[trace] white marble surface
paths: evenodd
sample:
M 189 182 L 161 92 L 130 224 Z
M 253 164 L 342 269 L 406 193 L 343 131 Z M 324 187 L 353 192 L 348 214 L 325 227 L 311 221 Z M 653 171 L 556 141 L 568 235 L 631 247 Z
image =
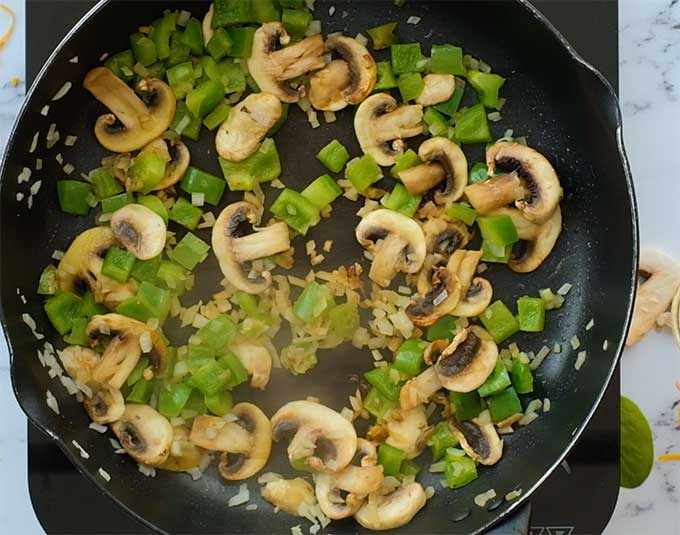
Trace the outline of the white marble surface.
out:
M 680 186 L 677 157 L 680 140 L 680 4 L 677 0 L 620 0 L 621 99 L 625 118 L 625 138 L 636 183 L 640 212 L 642 245 L 659 247 L 680 259 L 680 235 L 675 226 Z M 680 430 L 676 429 L 676 411 L 671 408 L 680 396 L 673 383 L 680 377 L 680 355 L 670 335 L 653 333 L 623 356 L 622 375 L 623 393 L 636 401 L 647 415 L 653 427 L 657 454 L 680 450 Z M 11 393 L 5 344 L 3 339 L 0 344 L 0 460 L 0 531 L 16 535 L 37 534 L 42 532 L 30 505 L 26 476 L 26 422 Z M 680 463 L 657 463 L 649 479 L 641 488 L 622 492 L 614 515 L 605 535 L 636 535 L 646 532 L 656 535 L 680 535 L 680 489 Z M 4 145 L 24 91 L 24 9 L 22 0 L 2 0 L 17 12 L 18 28 L 8 45 L 0 51 L 0 151 Z M 10 79 L 16 76 L 22 81 L 18 88 L 11 87 Z M 0 17 L 0 31 L 7 19 Z

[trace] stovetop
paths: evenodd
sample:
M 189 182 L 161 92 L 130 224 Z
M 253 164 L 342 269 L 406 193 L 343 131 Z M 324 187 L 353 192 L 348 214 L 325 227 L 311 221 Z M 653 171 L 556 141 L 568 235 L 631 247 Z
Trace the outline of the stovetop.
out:
M 620 374 L 616 373 L 600 407 L 564 466 L 556 470 L 532 497 L 531 535 L 600 535 L 607 524 L 618 498 L 619 415 Z M 119 509 L 80 474 L 48 437 L 29 424 L 28 443 L 28 479 L 31 498 L 37 516 L 47 533 L 74 534 L 147 534 L 151 531 Z M 547 16 L 581 54 L 604 74 L 614 87 L 618 89 L 618 9 L 616 0 L 536 0 L 532 3 Z M 27 0 L 27 80 L 31 82 L 44 62 L 66 32 L 94 2 L 77 0 Z

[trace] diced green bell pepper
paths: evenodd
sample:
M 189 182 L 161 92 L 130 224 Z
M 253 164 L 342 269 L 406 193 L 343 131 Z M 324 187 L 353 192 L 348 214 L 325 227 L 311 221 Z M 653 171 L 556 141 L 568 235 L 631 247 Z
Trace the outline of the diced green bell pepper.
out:
M 189 231 L 168 255 L 172 259 L 188 270 L 192 270 L 200 263 L 204 261 L 207 257 L 210 246 Z
M 427 107 L 423 116 L 423 119 L 427 126 L 429 133 L 433 136 L 445 136 L 450 126 L 445 116 L 441 113 L 432 107 Z
M 374 90 L 377 91 L 389 90 L 397 87 L 397 80 L 393 72 L 391 64 L 389 61 L 377 62 L 377 78 Z
M 52 297 L 48 298 L 44 305 L 44 309 L 48 318 L 60 335 L 64 335 L 71 331 L 73 325 L 73 321 L 81 315 L 82 299 L 71 292 L 62 292 Z
M 266 138 L 256 152 L 241 162 L 231 162 L 220 158 L 219 161 L 222 171 L 230 191 L 252 191 L 258 183 L 267 182 L 279 177 L 281 173 L 281 165 L 275 142 L 272 138 Z
M 254 21 L 251 5 L 252 1 L 236 0 L 215 0 L 213 4 L 214 8 L 214 12 L 212 24 L 212 28 L 218 28 L 226 26 L 249 23 Z
M 226 346 L 236 335 L 238 330 L 236 325 L 227 315 L 221 314 L 202 327 L 193 335 L 192 340 L 203 346 L 210 348 L 217 353 L 223 351 Z
M 151 192 L 154 187 L 158 185 L 165 175 L 167 162 L 164 158 L 152 152 L 142 152 L 135 157 L 129 171 L 128 170 L 131 186 L 127 188 L 131 191 L 140 191 L 145 195 Z
M 467 73 L 467 79 L 471 85 L 476 91 L 482 104 L 486 107 L 496 109 L 499 101 L 499 92 L 506 79 L 496 74 L 482 72 L 470 69 Z
M 180 184 L 180 188 L 184 191 L 190 194 L 197 193 L 203 193 L 206 202 L 212 205 L 217 206 L 220 202 L 226 187 L 226 182 L 222 179 L 201 170 L 191 165 L 187 170 L 185 175 Z
M 40 295 L 54 295 L 58 290 L 58 284 L 56 275 L 57 269 L 54 265 L 50 264 L 43 269 L 39 281 L 37 292 Z
M 285 188 L 269 209 L 279 219 L 283 220 L 295 231 L 304 236 L 312 226 L 315 226 L 320 220 L 320 214 L 318 209 L 314 204 L 301 194 L 291 189 Z
M 193 89 L 195 80 L 194 75 L 194 67 L 192 62 L 184 62 L 167 69 L 166 76 L 169 84 L 178 100 L 184 99 L 187 94 Z M 178 110 L 182 113 L 182 108 L 178 106 Z
M 502 301 L 498 300 L 488 307 L 479 317 L 484 326 L 491 335 L 495 343 L 499 344 L 514 334 L 519 331 L 519 323 L 512 313 Z
M 163 322 L 168 315 L 171 305 L 172 296 L 168 290 L 158 287 L 147 282 L 141 282 L 136 296 L 148 307 L 152 314 L 151 317 Z
M 171 34 L 170 45 L 170 53 L 165 62 L 166 67 L 171 67 L 189 61 L 191 53 L 190 48 L 182 42 L 183 32 L 178 31 Z
M 332 333 L 346 340 L 350 340 L 360 325 L 360 319 L 358 307 L 352 303 L 345 303 L 334 306 L 329 312 L 329 320 Z
M 88 176 L 94 192 L 98 199 L 104 199 L 120 193 L 124 191 L 122 184 L 115 178 L 112 169 L 109 167 L 101 167 L 90 171 Z
M 89 346 L 90 340 L 87 334 L 87 327 L 89 323 L 89 318 L 80 317 L 73 319 L 72 326 L 70 333 L 63 338 L 65 343 L 70 345 Z
M 129 277 L 136 260 L 135 256 L 127 250 L 114 246 L 108 250 L 101 268 L 101 273 L 106 276 L 119 282 L 126 282 Z
M 130 403 L 137 403 L 144 404 L 148 403 L 153 393 L 155 385 L 155 381 L 142 379 L 135 383 L 135 384 L 125 400 Z
M 249 58 L 251 55 L 252 46 L 256 29 L 252 27 L 238 27 L 227 29 L 232 40 L 232 45 L 231 56 L 238 58 Z
M 181 38 L 181 42 L 188 47 L 194 56 L 201 56 L 204 51 L 204 39 L 201 21 L 193 17 L 191 17 L 187 22 L 186 26 Z
M 394 32 L 398 23 L 394 22 L 391 22 L 367 30 L 368 33 L 373 43 L 373 47 L 375 50 L 379 50 L 387 48 L 399 42 L 399 37 Z
M 481 397 L 488 397 L 500 392 L 512 384 L 507 370 L 502 360 L 498 359 L 494 369 L 481 386 L 477 390 Z
M 407 149 L 404 153 L 400 155 L 395 158 L 395 165 L 391 169 L 390 174 L 395 178 L 399 178 L 399 173 L 404 170 L 414 167 L 422 163 L 416 152 L 412 149 Z
M 222 99 L 222 101 L 216 106 L 212 112 L 207 115 L 203 121 L 203 123 L 209 130 L 213 131 L 223 123 L 228 117 L 231 111 L 232 107 L 226 99 Z
M 492 242 L 482 241 L 481 248 L 483 253 L 481 260 L 485 262 L 498 263 L 502 263 L 507 264 L 512 254 L 513 245 L 499 246 Z
M 174 131 L 178 134 L 194 141 L 198 141 L 200 134 L 202 124 L 200 119 L 192 114 L 188 109 L 183 100 L 178 100 L 176 112 L 171 124 L 170 129 Z M 193 88 L 193 83 L 189 90 Z
M 134 72 L 135 58 L 132 50 L 125 50 L 112 56 L 106 60 L 105 65 L 108 68 L 118 77 L 126 82 L 130 82 L 134 78 L 135 74 Z
M 469 184 L 475 184 L 483 181 L 489 179 L 488 168 L 486 163 L 479 162 L 474 164 L 469 174 Z
M 328 307 L 332 298 L 327 287 L 319 284 L 315 281 L 311 281 L 304 289 L 293 305 L 293 311 L 296 317 L 305 323 L 309 323 L 321 316 Z
M 232 50 L 233 42 L 229 33 L 223 28 L 218 28 L 214 33 L 212 37 L 208 42 L 206 46 L 206 50 L 214 60 L 218 61 L 229 54 Z
M 462 143 L 485 143 L 491 141 L 492 137 L 485 107 L 481 103 L 473 106 L 456 116 L 455 125 L 455 136 L 458 141 Z
M 542 332 L 545 324 L 545 304 L 541 298 L 535 298 L 527 296 L 523 296 L 517 300 L 517 307 L 519 319 L 519 326 L 521 331 L 528 332 Z
M 163 203 L 157 196 L 153 195 L 149 195 L 138 198 L 137 203 L 142 205 L 149 209 L 158 215 L 162 218 L 166 225 L 168 224 L 169 216 L 168 210 Z
M 396 183 L 392 191 L 386 195 L 381 200 L 381 204 L 387 208 L 401 213 L 408 217 L 413 217 L 417 211 L 422 200 L 422 195 L 412 195 L 404 185 L 400 183 Z
M 452 432 L 447 422 L 445 420 L 437 423 L 428 441 L 428 445 L 430 446 L 432 455 L 434 461 L 437 461 L 445 455 L 447 449 L 456 447 L 459 445 L 459 441 Z
M 447 454 L 444 475 L 447 486 L 452 489 L 460 488 L 465 486 L 478 478 L 477 468 L 475 463 L 472 459 L 468 457 L 460 450 L 461 455 L 451 455 Z
M 348 161 L 350 157 L 349 153 L 345 147 L 336 138 L 320 150 L 316 157 L 319 161 L 331 171 L 335 173 L 339 173 Z
M 204 400 L 204 396 L 198 389 L 194 389 L 191 394 L 185 406 L 184 410 L 180 416 L 189 418 L 194 416 L 197 414 L 205 414 L 207 411 L 206 406 Z
M 534 380 L 532 372 L 529 366 L 523 363 L 519 359 L 514 359 L 511 371 L 510 372 L 512 384 L 513 387 L 518 394 L 528 394 L 533 392 L 534 388 L 533 386 Z
M 178 295 L 184 292 L 186 284 L 187 273 L 183 267 L 173 261 L 162 260 L 158 266 L 156 277 L 163 285 L 174 293 Z
M 307 186 L 301 193 L 305 197 L 315 205 L 319 210 L 323 210 L 339 197 L 341 196 L 343 191 L 333 178 L 328 175 L 322 175 Z
M 483 240 L 490 242 L 498 246 L 504 246 L 511 245 L 517 242 L 519 238 L 515 227 L 511 218 L 506 215 L 499 215 L 497 216 L 478 216 L 477 221 Z
M 200 221 L 201 217 L 203 213 L 201 209 L 182 197 L 179 197 L 169 210 L 169 219 L 191 230 L 195 229 Z
M 451 204 L 447 209 L 447 215 L 452 219 L 460 220 L 469 226 L 473 225 L 477 217 L 477 211 L 468 204 L 463 202 Z
M 275 0 L 252 0 L 252 10 L 253 22 L 262 23 L 272 22 L 280 20 L 281 15 L 279 9 Z
M 232 388 L 246 382 L 248 379 L 248 372 L 237 355 L 230 351 L 229 351 L 218 358 L 218 361 L 223 367 L 231 372 L 231 376 L 228 387 Z
M 204 395 L 214 395 L 227 387 L 231 376 L 231 372 L 216 361 L 212 360 L 192 372 L 192 384 L 201 391 Z
M 258 298 L 254 295 L 241 291 L 237 291 L 233 296 L 233 300 L 246 315 L 251 316 L 256 316 L 260 315 Z
M 306 0 L 279 0 L 279 4 L 282 8 L 301 9 L 306 6 Z
M 216 80 L 207 80 L 188 93 L 186 97 L 186 103 L 187 107 L 192 114 L 197 117 L 202 118 L 209 114 L 224 98 L 224 88 L 221 82 Z
M 422 56 L 421 47 L 419 43 L 410 43 L 408 44 L 393 44 L 390 48 L 392 68 L 395 75 L 424 71 L 428 61 Z
M 422 92 L 425 86 L 425 84 L 421 76 L 418 72 L 410 72 L 399 75 L 397 83 L 398 88 L 403 102 L 406 103 L 417 98 Z
M 289 459 L 289 463 L 292 469 L 296 471 L 303 472 L 313 473 L 316 471 L 307 463 L 307 457 L 299 459 Z
M 150 78 L 163 79 L 165 75 L 166 70 L 165 66 L 161 61 L 157 61 L 151 65 L 146 68 L 146 73 L 144 78 Z
M 391 366 L 389 366 L 377 367 L 364 373 L 364 378 L 383 395 L 383 396 L 392 401 L 399 401 L 400 386 L 399 375 L 397 370 Z
M 378 165 L 373 157 L 369 154 L 365 154 L 364 156 L 355 158 L 347 163 L 345 171 L 345 178 L 348 179 L 359 193 L 363 193 L 366 189 L 374 183 L 380 180 L 383 176 L 381 169 Z
M 403 450 L 392 446 L 386 443 L 381 443 L 378 448 L 378 462 L 383 468 L 383 472 L 385 476 L 392 476 L 397 477 L 399 474 L 400 468 L 405 458 L 405 454 Z
M 498 422 L 504 420 L 509 417 L 523 412 L 522 409 L 521 403 L 517 394 L 513 387 L 508 387 L 507 389 L 486 399 L 487 406 L 494 422 Z
M 393 366 L 402 373 L 410 377 L 413 377 L 421 373 L 424 360 L 424 351 L 428 345 L 425 341 L 418 339 L 410 339 L 403 342 L 395 354 Z
M 433 106 L 436 110 L 450 117 L 454 117 L 458 110 L 464 94 L 465 86 L 465 80 L 459 78 L 455 78 L 455 88 L 451 97 L 446 101 Z
M 462 76 L 466 74 L 466 69 L 463 62 L 463 50 L 459 47 L 451 45 L 434 45 L 431 47 L 430 70 L 434 73 L 443 73 Z
M 88 183 L 72 180 L 62 180 L 57 182 L 57 190 L 60 207 L 63 212 L 74 215 L 87 216 L 90 210 L 92 201 L 95 200 L 91 187 Z
M 450 391 L 448 394 L 449 401 L 454 418 L 458 421 L 466 421 L 478 417 L 482 410 L 482 401 L 477 391 L 462 393 Z
M 426 335 L 426 339 L 430 342 L 441 339 L 452 340 L 457 327 L 457 321 L 455 317 L 450 315 L 447 315 L 440 318 L 432 325 L 427 328 Z
M 153 25 L 153 30 L 152 37 L 156 47 L 157 56 L 161 60 L 167 59 L 170 55 L 170 43 L 171 33 L 175 31 L 176 27 L 176 16 L 174 12 L 166 12 L 161 19 L 157 20 Z
M 290 9 L 282 9 L 281 21 L 288 34 L 294 39 L 302 38 L 304 36 L 308 26 L 312 19 L 312 14 L 306 10 Z
M 139 282 L 145 281 L 154 284 L 156 281 L 156 276 L 161 260 L 160 256 L 149 260 L 141 260 L 137 259 L 130 274 L 131 277 Z
M 387 413 L 389 411 L 398 406 L 398 403 L 390 400 L 383 396 L 376 388 L 372 387 L 364 398 L 363 405 L 364 408 L 379 421 L 383 419 Z
M 179 416 L 184 408 L 191 394 L 193 389 L 189 386 L 183 383 L 177 383 L 175 384 L 169 384 L 161 387 L 158 396 L 158 411 L 167 418 L 175 418 Z
M 215 394 L 204 395 L 205 404 L 210 412 L 217 416 L 224 416 L 232 410 L 234 405 L 232 393 L 228 390 L 224 390 Z
M 107 310 L 105 306 L 97 302 L 92 292 L 88 291 L 82 295 L 81 299 L 81 303 L 80 316 L 90 318 L 95 315 L 98 315 L 107 313 Z
M 132 386 L 136 383 L 141 379 L 142 379 L 144 370 L 149 366 L 149 357 L 141 357 L 133 369 L 130 373 L 126 381 L 127 386 Z
M 423 468 L 418 464 L 411 460 L 405 459 L 404 460 L 401 465 L 400 470 L 400 476 L 404 477 L 411 476 L 416 477 L 421 470 Z

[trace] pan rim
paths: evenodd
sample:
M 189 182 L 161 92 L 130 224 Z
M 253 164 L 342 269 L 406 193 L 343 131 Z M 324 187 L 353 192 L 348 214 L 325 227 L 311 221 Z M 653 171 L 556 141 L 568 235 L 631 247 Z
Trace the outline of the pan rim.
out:
M 633 262 L 630 268 L 630 290 L 628 294 L 628 306 L 621 334 L 615 349 L 616 353 L 610 368 L 590 410 L 573 433 L 571 439 L 557 459 L 529 489 L 525 489 L 521 497 L 469 535 L 478 535 L 503 522 L 525 505 L 531 496 L 566 458 L 580 438 L 601 403 L 619 364 L 630 326 L 635 299 L 635 284 L 639 253 L 639 223 L 635 189 L 623 138 L 623 118 L 618 98 L 612 86 L 602 73 L 580 55 L 558 29 L 528 0 L 513 0 L 521 6 L 540 24 L 549 30 L 552 36 L 567 53 L 573 62 L 604 86 L 615 112 L 615 117 L 608 126 L 615 139 L 620 163 L 624 175 L 631 210 Z M 21 400 L 15 380 L 14 365 L 14 352 L 3 306 L 0 302 L 0 322 L 8 348 L 12 389 L 18 404 L 31 423 L 52 438 L 79 472 L 94 484 L 98 490 L 131 516 L 156 533 L 169 534 L 123 503 L 96 477 L 95 473 L 85 468 L 78 455 L 68 448 L 66 441 L 30 412 Z M 67 43 L 86 26 L 91 19 L 113 0 L 99 0 L 62 38 L 36 75 L 26 95 L 11 129 L 6 148 L 13 146 L 19 124 L 27 110 L 30 99 L 49 68 Z M 0 177 L 4 177 L 10 151 L 6 149 L 0 159 Z

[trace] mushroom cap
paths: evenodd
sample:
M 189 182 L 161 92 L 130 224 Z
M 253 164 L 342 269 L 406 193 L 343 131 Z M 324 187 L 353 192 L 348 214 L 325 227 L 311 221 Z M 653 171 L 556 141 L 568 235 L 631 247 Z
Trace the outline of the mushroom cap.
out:
M 322 35 L 318 35 L 307 37 L 294 44 L 281 49 L 281 45 L 289 43 L 291 39 L 281 22 L 270 22 L 261 25 L 255 33 L 253 41 L 251 56 L 248 60 L 248 70 L 262 92 L 270 93 L 279 98 L 282 102 L 293 103 L 299 101 L 305 94 L 305 88 L 302 84 L 294 90 L 286 81 L 325 67 L 324 55 L 326 51 Z
M 248 293 L 260 293 L 267 289 L 271 282 L 271 275 L 268 271 L 257 275 L 253 270 L 247 276 L 243 268 L 244 264 L 250 261 L 279 253 L 290 249 L 290 238 L 287 225 L 281 221 L 263 229 L 258 229 L 252 234 L 243 236 L 242 228 L 243 224 L 254 226 L 259 220 L 258 210 L 252 203 L 241 201 L 227 206 L 220 214 L 213 227 L 212 234 L 212 243 L 213 251 L 219 263 L 222 272 L 229 282 L 238 289 Z
M 357 226 L 355 233 L 357 239 L 362 246 L 372 252 L 374 257 L 369 276 L 373 281 L 382 286 L 388 286 L 397 272 L 414 273 L 420 270 L 424 262 L 426 254 L 425 236 L 421 227 L 416 221 L 400 213 L 386 209 L 378 209 L 365 216 Z M 383 241 L 378 244 L 379 239 Z
M 246 341 L 241 341 L 231 345 L 230 348 L 237 356 L 251 377 L 251 387 L 265 390 L 270 378 L 272 366 L 272 356 L 268 348 L 261 344 L 253 343 Z
M 431 73 L 423 77 L 424 88 L 420 95 L 416 98 L 415 102 L 424 106 L 431 106 L 448 101 L 454 93 L 456 84 L 455 77 L 450 74 Z
M 403 451 L 406 459 L 412 459 L 418 456 L 425 448 L 430 429 L 427 422 L 427 418 L 424 405 L 421 404 L 407 410 L 401 409 L 394 409 L 390 412 L 386 425 L 388 432 L 386 443 Z
M 92 292 L 97 302 L 103 302 L 108 308 L 114 308 L 122 301 L 136 294 L 136 286 L 135 282 L 120 283 L 101 274 L 101 270 L 105 256 L 109 249 L 117 244 L 116 240 L 110 228 L 101 226 L 88 229 L 77 236 L 65 253 L 58 266 L 56 276 L 60 291 L 68 291 L 82 295 L 88 289 Z
M 340 111 L 349 105 L 343 94 L 344 89 L 348 87 L 351 81 L 349 64 L 346 61 L 338 59 L 330 62 L 322 69 L 314 73 L 310 78 L 309 100 L 315 109 L 325 111 Z
M 139 82 L 138 89 L 145 95 L 143 100 L 126 84 L 109 69 L 105 67 L 95 67 L 86 75 L 83 85 L 88 90 L 111 111 L 111 113 L 100 116 L 95 124 L 95 134 L 100 144 L 110 151 L 121 153 L 138 150 L 160 136 L 169 128 L 176 110 L 176 98 L 171 88 L 160 79 L 145 79 Z
M 347 103 L 354 105 L 361 103 L 374 89 L 377 77 L 377 67 L 374 59 L 368 50 L 354 38 L 338 35 L 328 39 L 325 44 L 327 49 L 338 54 L 347 64 L 349 68 L 349 84 L 343 88 L 342 93 Z
M 130 456 L 138 462 L 152 466 L 157 466 L 165 462 L 169 455 L 173 437 L 173 429 L 169 421 L 149 405 L 137 404 L 128 404 L 121 418 L 112 424 L 111 428 L 123 447 Z
M 302 509 L 305 505 L 312 506 L 316 503 L 314 489 L 311 484 L 301 477 L 291 479 L 278 479 L 273 481 L 269 481 L 262 489 L 261 493 L 263 498 L 279 509 L 296 516 L 302 516 Z
M 230 420 L 220 417 L 208 415 L 200 415 L 194 418 L 190 434 L 190 441 L 195 445 L 207 450 L 224 452 L 239 453 L 243 454 L 249 451 L 253 445 L 253 438 L 251 433 L 246 425 L 241 425 L 238 420 Z
M 451 221 L 443 217 L 434 217 L 428 219 L 423 225 L 423 230 L 425 234 L 427 250 L 428 253 L 438 253 L 445 257 L 449 257 L 456 251 L 463 248 L 470 242 L 472 235 L 468 227 L 462 222 L 457 220 Z
M 268 418 L 256 405 L 243 402 L 234 406 L 231 414 L 237 416 L 236 423 L 246 429 L 251 436 L 252 444 L 248 451 L 234 453 L 228 450 L 221 454 L 218 469 L 221 476 L 227 480 L 242 480 L 253 476 L 265 466 L 271 453 L 272 437 L 272 427 Z
M 182 179 L 187 170 L 190 163 L 190 152 L 186 145 L 179 139 L 172 140 L 159 138 L 146 145 L 139 153 L 151 152 L 161 157 L 167 162 L 165 174 L 161 181 L 153 188 L 154 192 L 171 187 Z
M 410 522 L 415 515 L 425 504 L 427 500 L 425 492 L 420 484 L 415 482 L 400 487 L 385 496 L 371 495 L 368 502 L 355 514 L 355 518 L 360 525 L 371 530 L 385 530 L 400 527 Z
M 88 385 L 92 392 L 92 396 L 84 399 L 83 404 L 86 411 L 94 423 L 100 424 L 106 424 L 114 422 L 121 418 L 125 410 L 125 401 L 120 390 L 108 384 L 96 383 L 90 382 Z
M 424 327 L 432 325 L 440 318 L 451 312 L 458 304 L 461 294 L 461 285 L 456 274 L 446 268 L 436 267 L 430 271 L 431 277 L 428 290 L 424 295 L 417 295 L 406 308 L 406 314 L 417 327 Z
M 427 140 L 420 145 L 418 153 L 422 161 L 430 164 L 434 163 L 438 164 L 444 169 L 445 179 L 434 193 L 434 202 L 438 205 L 447 205 L 460 199 L 468 182 L 468 166 L 467 159 L 461 148 L 457 144 L 445 137 L 434 137 Z
M 73 380 L 85 384 L 89 383 L 92 378 L 92 373 L 98 364 L 101 358 L 100 354 L 89 348 L 78 346 L 68 346 L 62 350 L 57 350 L 57 353 L 66 371 Z
M 563 193 L 558 177 L 552 165 L 543 155 L 534 149 L 522 144 L 510 142 L 498 142 L 491 146 L 487 151 L 486 155 L 487 163 L 490 173 L 494 173 L 497 166 L 512 169 L 519 177 L 523 184 L 527 194 L 524 198 L 517 200 L 516 205 L 522 212 L 525 218 L 538 224 L 545 222 L 551 217 L 558 205 Z
M 475 390 L 484 383 L 495 367 L 498 357 L 498 349 L 488 332 L 478 326 L 473 326 L 463 330 L 455 336 L 451 343 L 441 354 L 435 365 L 442 386 L 448 390 L 465 393 Z
M 116 239 L 120 243 L 139 260 L 148 260 L 158 256 L 164 251 L 167 234 L 167 229 L 163 218 L 147 207 L 139 204 L 128 204 L 117 210 L 111 217 L 111 229 Z
M 438 375 L 434 367 L 430 366 L 418 375 L 405 383 L 400 390 L 400 407 L 405 410 L 411 409 L 419 405 L 426 403 L 436 392 L 442 388 Z
M 289 460 L 295 460 L 305 458 L 310 467 L 321 472 L 337 473 L 348 465 L 354 456 L 357 446 L 357 436 L 353 426 L 350 422 L 337 412 L 321 404 L 304 400 L 290 402 L 281 407 L 274 415 L 271 420 L 274 440 L 278 441 L 287 436 L 293 437 L 288 448 Z
M 227 118 L 220 127 L 215 139 L 217 152 L 223 159 L 233 162 L 241 162 L 256 152 L 267 133 L 278 121 L 282 113 L 281 101 L 273 94 L 263 92 L 249 95 L 232 109 Z
M 355 133 L 363 152 L 372 156 L 380 166 L 390 166 L 394 164 L 396 157 L 404 153 L 405 145 L 403 139 L 412 137 L 422 134 L 422 123 L 423 111 L 421 105 L 404 105 L 400 106 L 394 97 L 387 93 L 377 93 L 367 98 L 361 103 L 356 111 L 354 122 Z
M 173 426 L 173 440 L 170 449 L 170 453 L 167 460 L 157 467 L 164 470 L 178 472 L 184 472 L 200 466 L 204 453 L 203 449 L 193 444 L 189 438 L 189 429 L 183 425 Z
M 470 421 L 457 422 L 449 419 L 449 425 L 454 435 L 458 438 L 462 448 L 468 455 L 481 464 L 488 466 L 494 465 L 500 460 L 503 450 L 503 442 L 499 437 L 493 424 L 489 422 L 483 422 L 479 419 L 474 419 Z
M 480 277 L 474 277 L 467 290 L 462 294 L 461 298 L 451 314 L 457 317 L 475 317 L 480 315 L 490 304 L 493 296 L 493 288 L 491 284 L 487 279 Z

